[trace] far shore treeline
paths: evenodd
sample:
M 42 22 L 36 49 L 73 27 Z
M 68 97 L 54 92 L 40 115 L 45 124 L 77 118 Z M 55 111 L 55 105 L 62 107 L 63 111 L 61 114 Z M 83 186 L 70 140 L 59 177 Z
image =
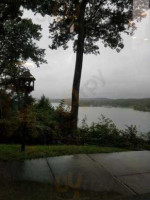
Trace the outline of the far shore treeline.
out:
M 83 106 L 88 107 L 92 107 L 90 106 L 97 107 L 105 106 L 118 107 L 133 108 L 133 109 L 141 111 L 145 111 L 150 112 L 150 98 L 134 99 L 118 99 L 100 98 L 81 98 L 80 101 L 80 106 L 83 107 Z M 58 99 L 51 99 L 51 102 L 59 103 L 62 100 Z M 70 105 L 70 99 L 66 99 L 65 102 L 66 104 Z

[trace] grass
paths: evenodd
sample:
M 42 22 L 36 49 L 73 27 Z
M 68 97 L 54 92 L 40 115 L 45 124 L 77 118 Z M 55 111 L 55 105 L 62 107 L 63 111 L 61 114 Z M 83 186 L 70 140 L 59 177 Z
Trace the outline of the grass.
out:
M 26 149 L 25 153 L 21 153 L 20 150 L 20 145 L 7 145 L 1 144 L 0 147 L 0 160 L 6 161 L 13 160 L 17 160 L 32 159 L 37 158 L 52 157 L 65 155 L 80 154 L 86 154 L 101 153 L 105 153 L 120 152 L 127 151 L 127 149 L 124 149 L 112 147 L 108 147 L 90 146 L 84 146 L 66 145 L 60 145 L 42 146 L 27 146 Z
M 108 199 L 115 200 L 120 200 L 121 198 L 121 196 L 119 194 L 110 192 L 105 193 L 89 192 L 79 191 L 77 190 L 75 191 L 68 188 L 68 190 L 66 191 L 61 192 L 54 188 L 48 184 L 37 183 L 31 182 L 16 182 L 14 183 L 0 183 L 0 199 L 3 200 L 18 200 L 16 199 L 23 200 L 76 200 L 74 199 L 81 200 L 110 200 Z

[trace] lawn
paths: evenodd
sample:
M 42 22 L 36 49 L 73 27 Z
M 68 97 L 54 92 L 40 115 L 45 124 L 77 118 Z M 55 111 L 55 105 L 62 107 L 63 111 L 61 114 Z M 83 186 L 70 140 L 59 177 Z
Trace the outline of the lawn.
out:
M 15 160 L 32 159 L 37 158 L 52 157 L 66 155 L 78 154 L 101 153 L 105 153 L 120 152 L 127 151 L 127 149 L 124 149 L 112 147 L 108 147 L 90 146 L 84 146 L 66 145 L 59 145 L 41 146 L 27 146 L 26 149 L 25 153 L 21 153 L 20 150 L 20 145 L 7 145 L 1 144 L 0 147 L 0 160 L 6 161 L 11 160 Z

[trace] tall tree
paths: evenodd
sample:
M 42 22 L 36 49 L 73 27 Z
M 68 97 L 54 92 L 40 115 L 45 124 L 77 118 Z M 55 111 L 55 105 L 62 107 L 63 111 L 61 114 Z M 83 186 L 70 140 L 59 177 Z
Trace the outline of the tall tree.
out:
M 51 49 L 56 49 L 61 46 L 67 50 L 69 41 L 73 41 L 73 48 L 76 53 L 76 60 L 74 78 L 73 83 L 72 96 L 71 117 L 72 115 L 71 124 L 74 131 L 77 127 L 78 114 L 79 100 L 79 94 L 81 77 L 83 62 L 83 54 L 94 54 L 96 55 L 100 53 L 98 43 L 99 39 L 103 43 L 105 47 L 109 47 L 116 50 L 119 53 L 124 46 L 122 37 L 122 33 L 131 34 L 136 28 L 134 20 L 135 19 L 141 20 L 140 19 L 145 16 L 144 12 L 147 7 L 144 5 L 148 2 L 147 0 L 134 2 L 133 0 L 58 0 L 53 10 L 54 17 L 52 22 L 49 27 L 50 35 L 51 40 L 52 38 L 52 43 L 50 46 Z

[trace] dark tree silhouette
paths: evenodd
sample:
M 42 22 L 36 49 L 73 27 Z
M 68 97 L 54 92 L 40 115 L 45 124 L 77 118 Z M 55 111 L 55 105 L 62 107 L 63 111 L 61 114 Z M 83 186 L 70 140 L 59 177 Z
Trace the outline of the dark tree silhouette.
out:
M 31 59 L 38 66 L 42 63 L 46 62 L 44 59 L 45 52 L 44 51 L 46 50 L 38 48 L 35 42 L 35 40 L 40 40 L 41 36 L 41 26 L 39 25 L 33 24 L 32 20 L 30 19 L 23 19 L 21 18 L 23 13 L 20 8 L 21 5 L 20 5 L 13 3 L 9 4 L 5 3 L 0 3 L 0 75 L 1 77 L 6 70 L 7 71 L 6 67 L 7 68 L 18 65 L 18 63 Z

